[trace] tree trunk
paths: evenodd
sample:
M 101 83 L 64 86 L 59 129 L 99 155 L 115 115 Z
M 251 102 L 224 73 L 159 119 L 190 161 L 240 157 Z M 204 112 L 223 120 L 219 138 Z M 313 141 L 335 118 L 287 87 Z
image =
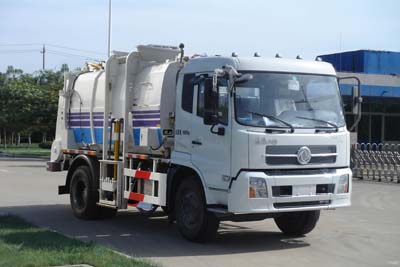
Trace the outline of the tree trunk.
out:
M 7 147 L 7 141 L 6 128 L 4 128 L 4 148 L 6 151 Z
M 31 145 L 31 133 L 29 133 L 28 139 L 28 143 L 30 147 Z
M 14 131 L 12 131 L 11 136 L 11 146 L 14 145 Z
M 45 132 L 43 132 L 42 137 L 42 141 L 44 144 L 47 140 L 47 133 Z
M 19 146 L 20 145 L 21 137 L 20 133 L 18 133 L 17 136 L 17 146 Z

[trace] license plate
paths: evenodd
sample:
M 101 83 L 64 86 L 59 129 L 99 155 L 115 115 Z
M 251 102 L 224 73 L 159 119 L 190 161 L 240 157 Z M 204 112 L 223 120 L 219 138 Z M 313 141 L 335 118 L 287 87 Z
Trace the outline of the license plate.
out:
M 295 185 L 297 186 L 293 186 L 293 196 L 305 196 L 316 195 L 316 186 L 314 185 Z

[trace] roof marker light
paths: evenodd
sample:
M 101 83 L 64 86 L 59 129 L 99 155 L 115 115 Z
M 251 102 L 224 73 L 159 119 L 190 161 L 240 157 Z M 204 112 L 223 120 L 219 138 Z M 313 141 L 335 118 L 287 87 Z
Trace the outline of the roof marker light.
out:
M 321 57 L 316 57 L 315 60 L 316 61 L 322 62 L 323 61 Z
M 231 56 L 234 57 L 238 57 L 238 54 L 236 52 L 232 52 Z
M 254 53 L 254 57 L 261 57 L 260 53 L 256 52 Z
M 303 59 L 301 55 L 298 55 L 297 54 L 296 59 L 301 60 Z

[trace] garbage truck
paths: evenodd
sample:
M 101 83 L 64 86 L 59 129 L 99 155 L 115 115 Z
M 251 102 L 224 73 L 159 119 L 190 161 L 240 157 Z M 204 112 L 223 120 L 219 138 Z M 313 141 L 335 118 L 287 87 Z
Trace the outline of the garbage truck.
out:
M 283 233 L 291 236 L 306 235 L 317 225 L 321 210 L 345 207 L 351 204 L 352 173 L 350 167 L 350 140 L 345 121 L 343 105 L 334 68 L 330 64 L 319 60 L 287 59 L 280 56 L 265 58 L 256 53 L 250 57 L 241 57 L 234 53 L 230 56 L 185 55 L 183 43 L 179 47 L 156 45 L 140 45 L 132 52 L 114 52 L 106 62 L 91 65 L 80 73 L 66 73 L 64 86 L 59 95 L 56 134 L 51 150 L 51 159 L 47 164 L 47 171 L 66 171 L 66 180 L 58 189 L 58 194 L 69 194 L 72 211 L 76 217 L 89 220 L 115 216 L 117 210 L 137 209 L 141 212 L 150 213 L 160 208 L 167 214 L 169 222 L 175 223 L 181 235 L 190 241 L 203 242 L 215 238 L 221 221 L 250 221 L 271 218 Z M 360 112 L 359 88 L 354 87 L 352 105 L 356 118 Z

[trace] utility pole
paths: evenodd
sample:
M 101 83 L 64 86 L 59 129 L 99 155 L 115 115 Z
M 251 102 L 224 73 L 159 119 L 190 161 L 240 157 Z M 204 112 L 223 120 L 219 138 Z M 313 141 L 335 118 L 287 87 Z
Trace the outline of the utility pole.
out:
M 109 14 L 108 29 L 108 57 L 110 57 L 110 53 L 111 37 L 111 0 L 109 0 Z
M 42 55 L 42 68 L 44 71 L 45 67 L 45 57 L 46 49 L 45 51 L 45 46 L 43 43 L 43 47 L 41 52 L 40 52 Z

